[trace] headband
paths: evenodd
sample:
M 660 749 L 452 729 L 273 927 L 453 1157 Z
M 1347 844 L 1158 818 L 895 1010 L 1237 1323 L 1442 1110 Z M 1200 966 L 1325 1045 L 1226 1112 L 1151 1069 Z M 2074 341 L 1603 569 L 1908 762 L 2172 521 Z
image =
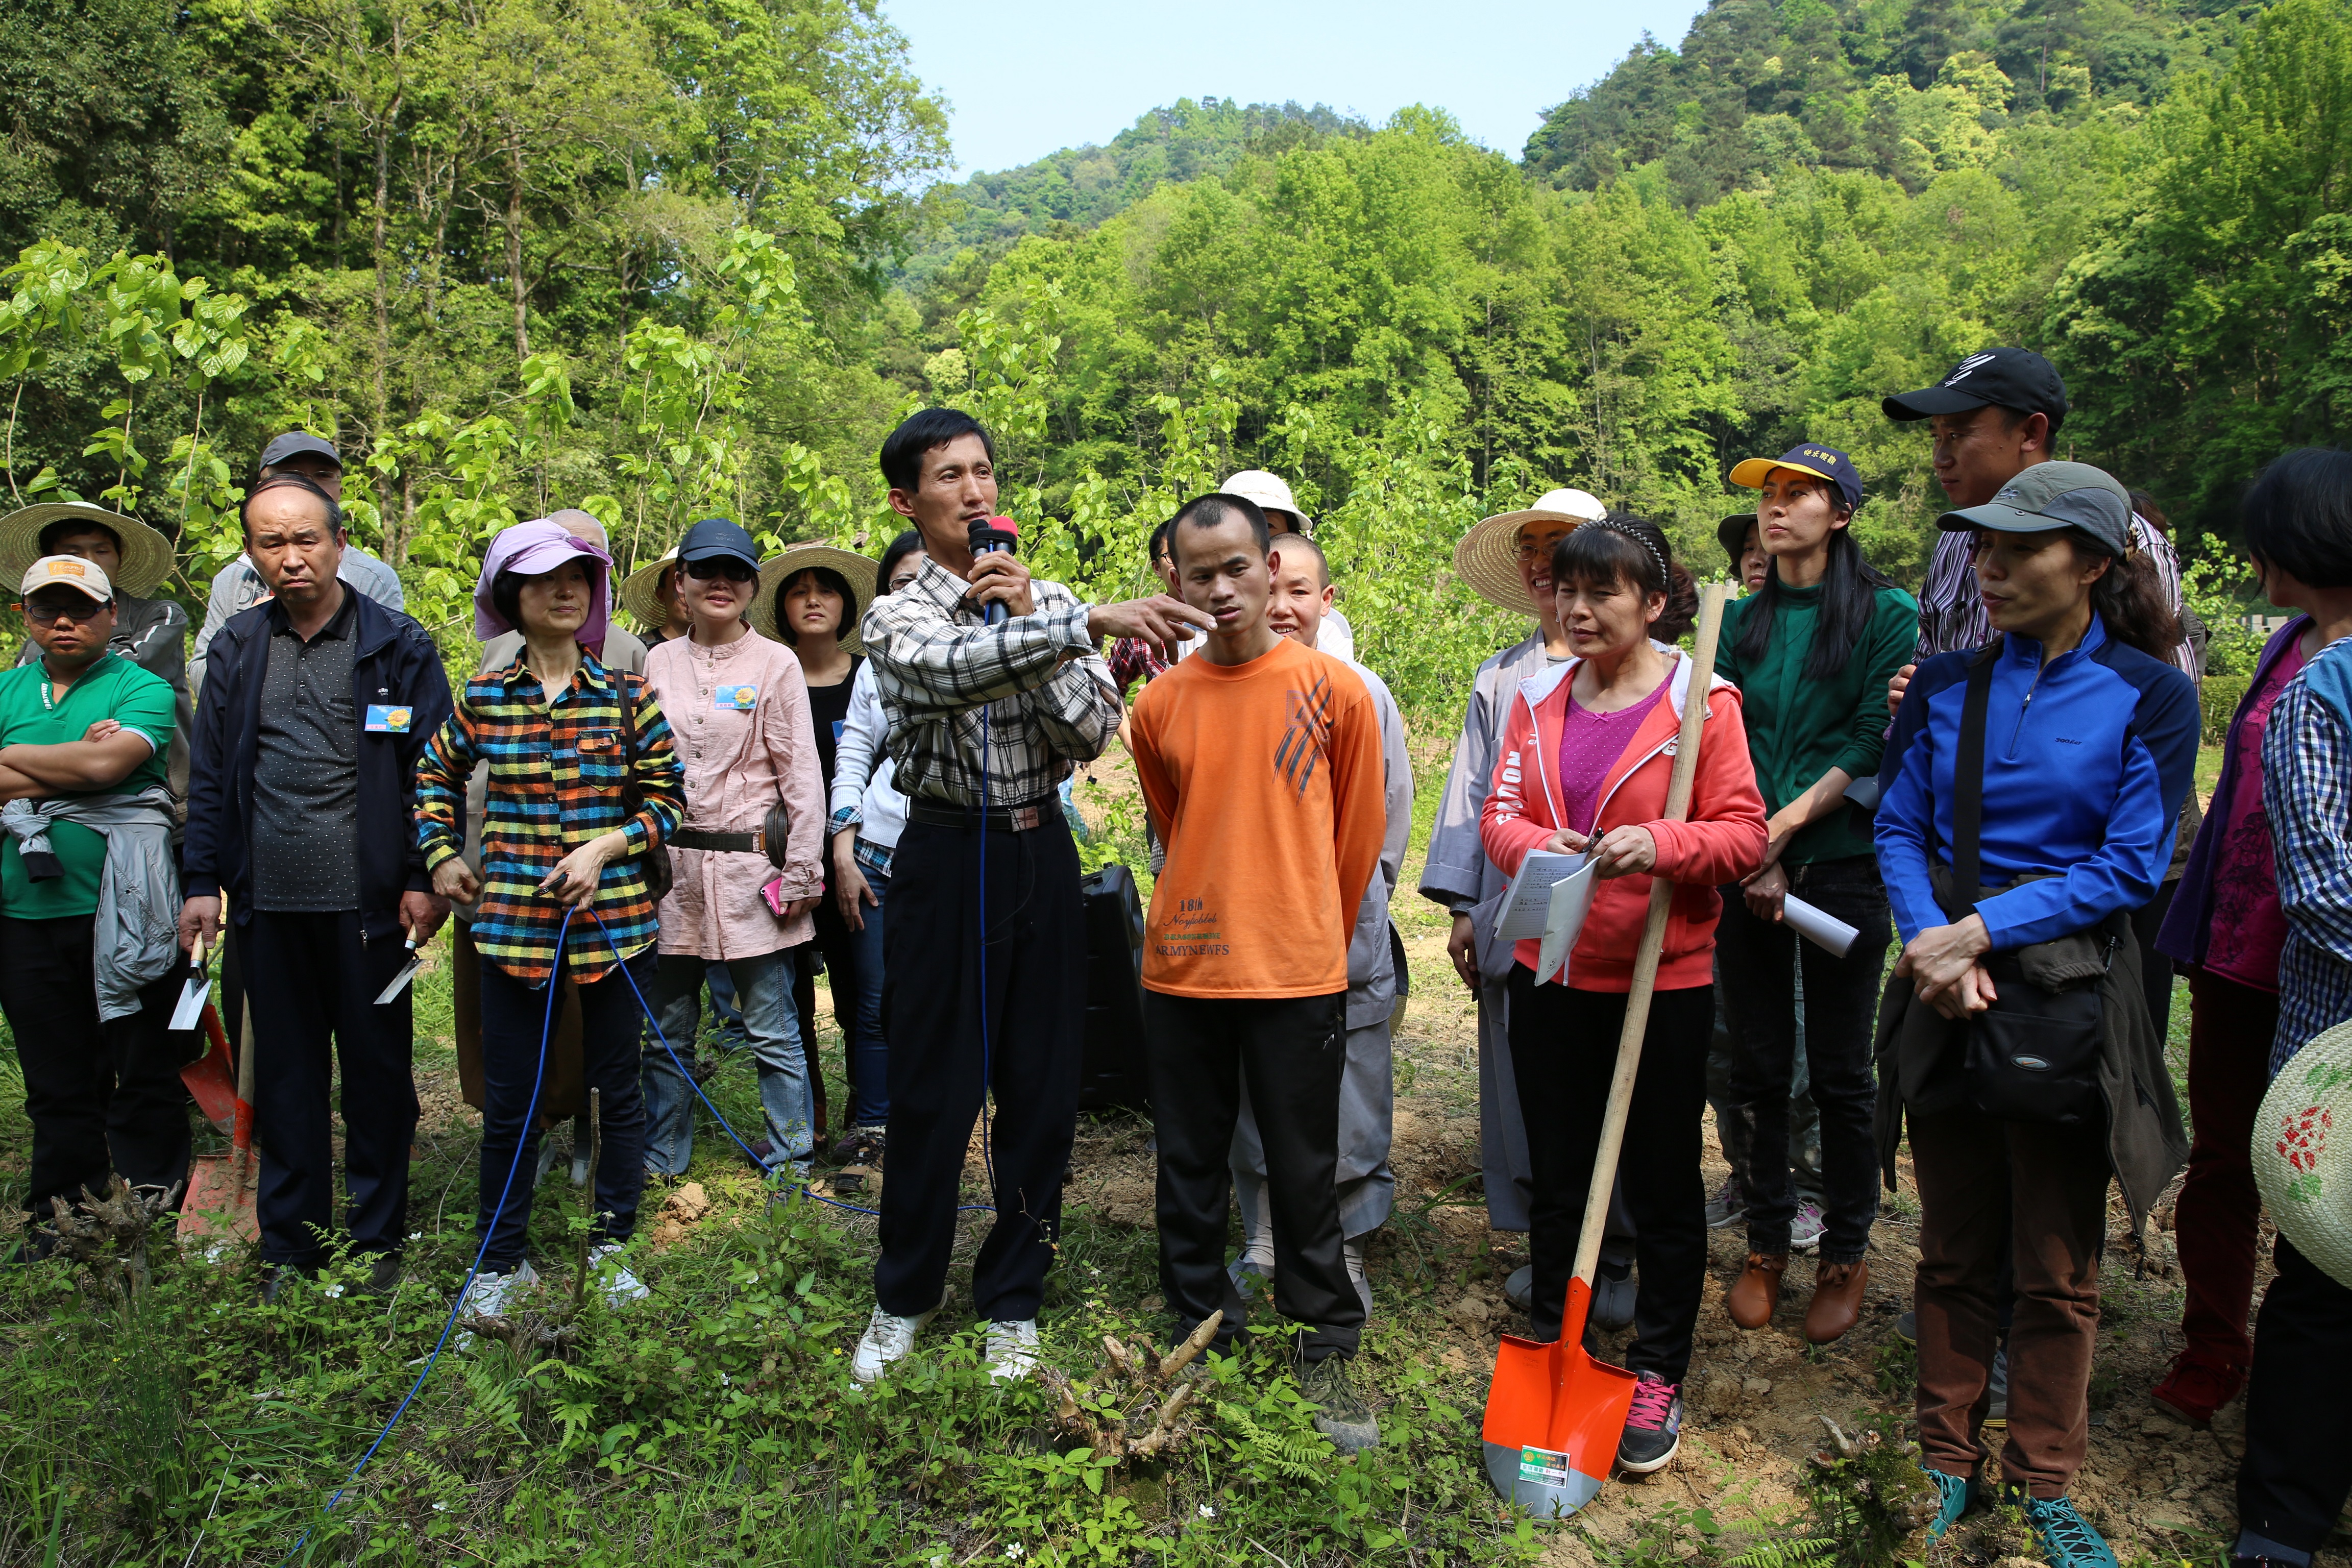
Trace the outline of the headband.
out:
M 1665 556 L 1647 539 L 1641 535 L 1627 522 L 1613 517 L 1606 517 L 1586 522 L 1585 527 L 1598 527 L 1625 538 L 1640 546 L 1657 565 L 1667 592 L 1672 593 L 1671 571 Z

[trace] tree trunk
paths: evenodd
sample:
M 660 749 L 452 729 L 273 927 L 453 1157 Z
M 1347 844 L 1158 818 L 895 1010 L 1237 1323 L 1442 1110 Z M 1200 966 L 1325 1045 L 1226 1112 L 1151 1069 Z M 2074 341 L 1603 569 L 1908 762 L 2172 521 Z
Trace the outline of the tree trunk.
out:
M 401 108 L 402 95 L 395 92 L 385 112 L 377 119 L 373 237 L 373 294 L 375 337 L 373 384 L 373 438 L 383 438 L 389 426 L 388 367 L 391 353 L 387 267 L 391 132 Z M 404 556 L 404 531 L 396 528 L 388 507 L 384 509 L 384 544 L 387 561 L 396 567 Z
M 528 291 L 523 269 L 522 225 L 523 166 L 520 132 L 509 132 L 508 145 L 510 175 L 506 215 L 508 262 L 511 284 L 514 335 L 519 366 L 530 357 L 527 321 Z

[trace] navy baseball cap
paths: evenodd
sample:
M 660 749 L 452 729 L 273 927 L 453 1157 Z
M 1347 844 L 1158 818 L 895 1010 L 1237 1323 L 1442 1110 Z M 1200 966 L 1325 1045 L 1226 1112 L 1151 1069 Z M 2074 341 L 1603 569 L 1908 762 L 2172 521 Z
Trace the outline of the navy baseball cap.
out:
M 2035 532 L 2064 528 L 2080 529 L 2119 558 L 2128 552 L 2132 509 L 2127 490 L 2112 476 L 2092 465 L 2065 461 L 2050 461 L 2029 466 L 2004 485 L 1989 503 L 1942 515 L 1937 527 L 1948 532 L 1980 528 L 2007 532 Z
M 679 562 L 688 563 L 716 557 L 734 557 L 757 571 L 760 564 L 757 544 L 750 533 L 731 521 L 713 517 L 693 523 L 680 540 L 676 555 Z
M 298 455 L 310 455 L 324 458 L 341 470 L 342 464 L 335 447 L 330 442 L 302 430 L 278 435 L 268 444 L 260 457 L 258 467 L 265 470 L 278 467 Z
M 1887 418 L 1900 422 L 1965 412 L 1989 405 L 2045 415 L 2054 431 L 2070 407 L 2063 379 L 2046 358 L 2027 349 L 1996 346 L 1962 359 L 1934 386 L 1882 399 L 1882 408 Z
M 1827 480 L 1835 487 L 1849 510 L 1858 508 L 1864 500 L 1864 489 L 1858 471 L 1846 453 L 1815 443 L 1802 443 L 1776 458 L 1750 458 L 1733 467 L 1728 479 L 1732 484 L 1747 488 L 1760 488 L 1774 468 L 1789 468 Z

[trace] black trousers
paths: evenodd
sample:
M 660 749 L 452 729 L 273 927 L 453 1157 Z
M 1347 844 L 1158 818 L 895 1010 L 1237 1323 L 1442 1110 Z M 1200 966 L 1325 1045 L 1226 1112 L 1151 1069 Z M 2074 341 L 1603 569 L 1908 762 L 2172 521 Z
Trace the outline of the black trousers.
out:
M 1036 828 L 1021 832 L 908 823 L 896 852 L 885 942 L 885 968 L 897 978 L 887 998 L 889 1145 L 875 1279 L 877 1304 L 892 1315 L 916 1316 L 938 1305 L 945 1283 L 969 1137 L 989 1090 L 995 1098 L 988 1142 L 996 1220 L 973 1265 L 973 1301 L 980 1317 L 995 1321 L 1034 1319 L 1058 1236 L 1062 1189 L 1077 1110 L 1087 954 L 1076 851 L 1058 809 Z
M 530 1101 L 549 1019 L 549 984 L 531 987 L 485 954 L 480 961 L 484 1101 L 477 1232 L 491 1238 L 482 1258 L 486 1271 L 511 1271 L 525 1258 L 540 1134 Z M 641 1038 L 645 1019 L 638 993 L 648 992 L 657 956 L 650 945 L 622 965 L 609 966 L 596 981 L 576 985 L 582 1014 L 583 1092 L 599 1090 L 600 1157 L 594 1174 L 597 1242 L 630 1237 L 644 1186 L 645 1109 L 640 1086 Z M 551 1069 L 538 1089 L 542 1101 L 551 1083 Z M 559 1024 L 563 1005 L 559 1000 L 553 1016 Z
M 2156 940 L 2179 886 L 2179 878 L 2161 882 L 2152 900 L 2131 915 L 2131 925 L 2140 952 L 2142 981 L 2150 1017 L 2159 1042 L 2167 1037 L 2176 975 L 2173 959 L 2155 949 Z
M 1357 1351 L 1365 1312 L 1347 1272 L 1337 1192 L 1339 1098 L 1346 1060 L 1345 992 L 1299 998 L 1191 998 L 1146 990 L 1144 1017 L 1158 1152 L 1156 1211 L 1162 1291 L 1183 1335 L 1219 1309 L 1226 1312 L 1217 1338 L 1222 1344 L 1246 1321 L 1246 1310 L 1225 1270 L 1231 1150 L 1244 1081 L 1265 1152 L 1276 1252 L 1275 1299 L 1280 1314 L 1303 1326 L 1300 1352 L 1308 1363 Z
M 1820 1116 L 1825 1230 L 1820 1251 L 1824 1262 L 1853 1262 L 1863 1258 L 1876 1210 L 1879 1175 L 1874 1125 L 1876 1095 L 1872 1054 L 1885 952 L 1892 936 L 1888 905 L 1874 859 L 1856 858 L 1792 867 L 1790 892 L 1861 931 L 1843 959 L 1798 937 L 1790 927 L 1763 921 L 1748 911 L 1741 889 L 1726 887 L 1717 939 L 1720 973 L 1730 1015 L 1733 1051 L 1731 1101 L 1753 1136 L 1745 1184 L 1750 1251 L 1785 1255 L 1797 1205 L 1787 1156 L 1790 1095 L 1794 1072 L 1796 964 L 1802 963 L 1806 1048 L 1811 1094 Z
M 53 1201 L 68 1205 L 86 1192 L 104 1195 L 112 1172 L 135 1185 L 172 1190 L 175 1209 L 188 1176 L 191 1145 L 186 1091 L 177 1075 L 181 1066 L 199 1054 L 194 1031 L 171 1034 L 164 1028 L 185 977 L 178 969 L 142 989 L 140 1012 L 100 1025 L 95 987 L 94 916 L 41 920 L 0 919 L 0 1009 L 8 1020 L 26 1087 L 26 1110 L 34 1131 L 26 1210 L 37 1222 L 49 1214 Z
M 254 1023 L 256 1139 L 263 1152 L 256 1198 L 261 1256 L 268 1262 L 309 1267 L 320 1261 L 331 1240 L 335 1217 L 331 1089 L 333 1063 L 340 1062 L 344 1147 L 346 1221 L 353 1247 L 365 1252 L 398 1252 L 406 1233 L 410 1146 L 420 1111 L 413 1079 L 413 984 L 393 1002 L 378 1007 L 373 1000 L 406 959 L 399 937 L 364 938 L 359 913 L 252 911 L 239 936 L 247 997 Z
M 2326 1543 L 2352 1489 L 2352 1291 L 2320 1270 L 2281 1234 L 2273 1255 L 2278 1274 L 2268 1288 L 2257 1318 L 2247 1407 L 2245 1452 L 2237 1484 L 2242 1536 L 2237 1551 L 2243 1555 L 2276 1555 L 2262 1549 L 2271 1542 L 2309 1554 Z
M 1678 1384 L 1687 1371 L 1706 1266 L 1706 1195 L 1700 1166 L 1706 1055 L 1713 1026 L 1711 985 L 1654 993 L 1618 1164 L 1619 1186 L 1633 1214 L 1638 1276 L 1634 1342 L 1626 1353 L 1627 1368 Z M 1535 1192 L 1531 1218 L 1534 1335 L 1539 1342 L 1559 1339 L 1624 1016 L 1627 994 L 1535 984 L 1531 970 L 1516 963 L 1509 978 L 1511 1056 L 1528 1134 Z

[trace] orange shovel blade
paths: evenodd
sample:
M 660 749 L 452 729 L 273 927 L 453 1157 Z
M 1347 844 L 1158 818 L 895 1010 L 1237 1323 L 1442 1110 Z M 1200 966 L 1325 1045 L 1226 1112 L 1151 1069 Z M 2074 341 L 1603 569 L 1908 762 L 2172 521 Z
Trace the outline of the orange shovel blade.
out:
M 248 1162 L 248 1174 L 241 1185 L 236 1179 L 235 1155 L 197 1157 L 192 1163 L 188 1189 L 183 1200 L 176 1230 L 180 1238 L 212 1237 L 249 1241 L 258 1236 L 255 1204 L 257 1181 L 257 1160 Z
M 1498 1491 L 1540 1518 L 1563 1518 L 1593 1500 L 1612 1467 L 1637 1381 L 1634 1373 L 1594 1360 L 1580 1348 L 1591 1289 L 1581 1281 L 1571 1281 L 1561 1339 L 1548 1344 L 1507 1335 L 1499 1346 L 1482 1431 L 1487 1474 Z
M 179 1069 L 181 1078 L 203 1115 L 223 1134 L 232 1132 L 236 1107 L 236 1085 L 226 1039 L 214 1007 L 208 1002 L 202 1012 L 202 1023 L 211 1041 L 206 1054 Z

